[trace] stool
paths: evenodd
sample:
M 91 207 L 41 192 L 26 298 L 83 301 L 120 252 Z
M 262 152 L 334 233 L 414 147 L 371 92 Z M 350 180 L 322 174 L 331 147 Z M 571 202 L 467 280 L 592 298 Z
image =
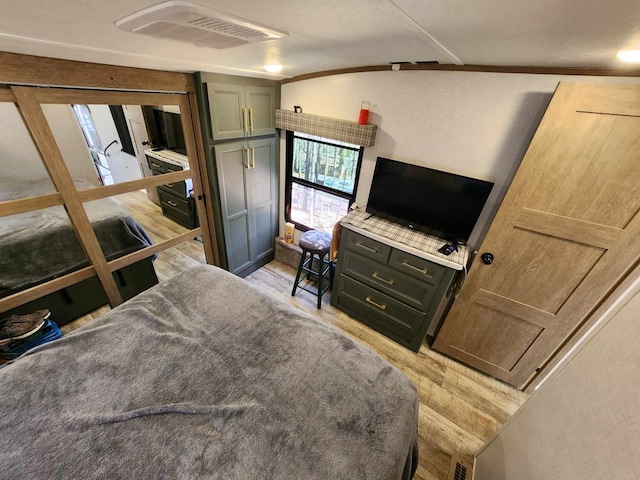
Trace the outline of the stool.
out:
M 325 262 L 325 257 L 329 255 L 332 238 L 330 234 L 317 230 L 310 230 L 301 235 L 299 241 L 299 245 L 302 249 L 302 254 L 293 288 L 291 295 L 294 296 L 298 287 L 317 296 L 317 308 L 320 309 L 322 296 L 331 285 L 333 281 L 333 265 L 329 258 Z M 306 279 L 310 279 L 311 274 L 317 275 L 317 289 L 311 289 L 299 284 Z M 323 279 L 329 271 L 329 280 L 327 285 L 323 287 Z M 313 260 L 317 255 L 317 271 L 313 271 Z M 303 271 L 307 272 L 306 276 L 301 279 L 300 278 Z

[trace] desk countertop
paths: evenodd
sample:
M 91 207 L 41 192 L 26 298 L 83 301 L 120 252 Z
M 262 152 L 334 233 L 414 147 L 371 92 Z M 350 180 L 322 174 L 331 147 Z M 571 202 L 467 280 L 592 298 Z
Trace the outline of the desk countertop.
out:
M 387 244 L 393 247 L 419 257 L 456 270 L 462 270 L 468 262 L 469 250 L 466 245 L 458 246 L 458 250 L 447 256 L 436 251 L 448 242 L 443 239 L 405 227 L 400 225 L 371 215 L 363 208 L 358 208 L 348 214 L 340 220 L 341 225 L 357 233 Z

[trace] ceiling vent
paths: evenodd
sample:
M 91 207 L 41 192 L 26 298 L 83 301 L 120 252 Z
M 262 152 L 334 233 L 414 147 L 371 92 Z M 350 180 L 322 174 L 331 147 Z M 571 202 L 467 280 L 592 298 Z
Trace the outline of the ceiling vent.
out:
M 167 1 L 166 2 L 149 7 L 115 22 L 116 26 L 123 30 L 155 37 L 192 43 L 194 45 L 220 49 L 285 37 L 288 33 L 213 9 L 185 1 Z

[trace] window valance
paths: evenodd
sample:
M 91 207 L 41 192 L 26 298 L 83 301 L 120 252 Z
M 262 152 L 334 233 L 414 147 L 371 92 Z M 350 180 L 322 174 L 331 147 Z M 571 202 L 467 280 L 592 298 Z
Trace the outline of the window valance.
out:
M 362 146 L 363 147 L 369 147 L 374 145 L 377 129 L 377 125 L 361 125 L 356 122 L 303 113 L 297 113 L 292 111 L 277 109 L 275 119 L 277 128 L 292 131 L 309 134 Z

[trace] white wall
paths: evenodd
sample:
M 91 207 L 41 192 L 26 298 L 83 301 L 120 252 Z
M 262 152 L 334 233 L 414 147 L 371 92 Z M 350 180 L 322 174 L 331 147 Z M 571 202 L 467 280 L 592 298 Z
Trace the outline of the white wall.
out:
M 10 181 L 15 182 L 33 180 L 47 177 L 48 175 L 38 152 L 14 104 L 10 103 L 0 103 L 0 182 Z M 98 186 L 98 178 L 81 132 L 71 108 L 67 105 L 43 105 L 43 110 L 53 132 L 58 146 L 73 177 L 83 179 Z
M 121 151 L 122 146 L 109 105 L 89 105 L 91 115 L 103 149 L 106 149 L 108 163 L 115 183 L 120 183 L 135 180 L 142 178 L 142 174 L 136 157 Z M 112 145 L 107 149 L 110 143 L 117 139 L 117 144 Z
M 300 105 L 305 113 L 357 121 L 361 103 L 364 99 L 373 103 L 368 123 L 379 125 L 375 147 L 366 148 L 355 203 L 366 205 L 376 157 L 381 156 L 495 182 L 496 185 L 469 244 L 478 247 L 477 239 L 483 236 L 527 148 L 558 82 L 565 81 L 600 83 L 640 84 L 640 78 L 617 78 L 437 71 L 387 71 L 337 75 L 284 84 L 281 91 L 281 108 L 293 110 L 293 105 Z M 284 195 L 281 191 L 280 206 L 280 236 L 284 230 Z M 281 179 L 285 171 L 285 142 L 281 140 Z
M 505 425 L 498 435 L 484 447 L 477 457 L 475 479 L 480 480 L 545 480 L 568 479 L 593 480 L 636 480 L 640 471 L 640 414 L 638 408 L 640 393 L 640 350 L 637 345 L 640 334 L 640 277 L 636 268 L 635 283 L 621 296 L 619 306 L 603 317 L 601 329 L 596 328 L 583 345 L 555 376 L 541 387 Z

